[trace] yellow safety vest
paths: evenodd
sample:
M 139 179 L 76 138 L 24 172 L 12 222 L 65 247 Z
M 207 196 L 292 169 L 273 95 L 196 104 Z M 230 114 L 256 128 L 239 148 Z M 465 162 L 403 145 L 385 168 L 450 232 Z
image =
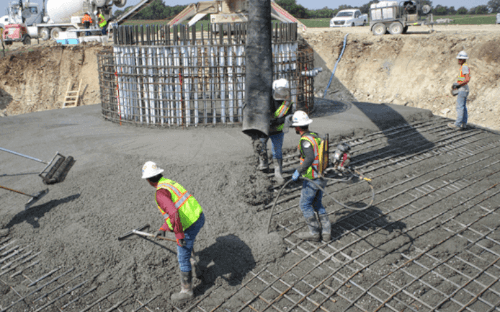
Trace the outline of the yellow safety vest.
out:
M 100 18 L 99 27 L 102 28 L 107 24 L 107 22 L 103 15 L 101 13 L 97 16 Z
M 316 133 L 310 133 L 301 137 L 299 141 L 299 147 L 301 155 L 300 162 L 301 166 L 305 159 L 301 144 L 302 141 L 305 140 L 309 141 L 313 147 L 315 158 L 311 166 L 307 169 L 306 173 L 302 175 L 305 178 L 310 179 L 314 179 L 319 178 L 319 145 L 321 142 L 321 140 Z
M 279 118 L 285 116 L 290 108 L 293 104 L 293 102 L 292 102 L 288 105 L 287 106 L 287 101 L 284 101 L 282 105 L 276 110 L 274 114 L 274 118 Z M 282 131 L 284 127 L 284 123 L 276 127 L 277 132 L 278 131 Z
M 178 212 L 182 225 L 184 231 L 190 227 L 194 223 L 198 220 L 200 216 L 203 212 L 202 208 L 195 198 L 184 189 L 181 185 L 174 181 L 162 177 L 158 182 L 157 190 L 161 189 L 165 189 L 170 191 L 172 200 Z M 155 195 L 155 200 L 160 211 L 165 219 L 165 221 L 171 230 L 173 231 L 173 229 L 169 216 L 166 212 L 162 210 L 158 203 L 156 199 L 156 193 Z

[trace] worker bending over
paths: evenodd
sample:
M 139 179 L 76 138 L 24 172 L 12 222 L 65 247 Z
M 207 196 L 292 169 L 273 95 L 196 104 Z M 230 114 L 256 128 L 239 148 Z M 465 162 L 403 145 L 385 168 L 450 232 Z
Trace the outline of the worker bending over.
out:
M 458 63 L 461 67 L 457 80 L 457 82 L 453 84 L 453 88 L 458 90 L 458 92 L 456 104 L 457 118 L 455 123 L 450 123 L 447 125 L 451 128 L 459 130 L 460 129 L 466 129 L 467 126 L 468 116 L 466 104 L 469 91 L 468 84 L 470 80 L 470 69 L 465 61 L 469 58 L 465 51 L 462 51 L 457 54 Z
M 287 116 L 291 116 L 292 112 L 291 107 L 292 105 L 289 84 L 285 78 L 273 81 L 273 98 L 271 102 L 271 115 L 269 136 L 261 139 L 262 148 L 260 152 L 258 169 L 263 171 L 268 169 L 267 141 L 271 138 L 275 177 L 278 184 L 280 185 L 284 184 L 284 180 L 282 176 L 282 150 L 284 135 L 284 126 Z
M 324 189 L 326 186 L 326 180 L 319 177 L 319 145 L 321 141 L 319 134 L 309 131 L 309 125 L 313 122 L 304 111 L 297 111 L 293 114 L 292 123 L 292 127 L 295 127 L 296 133 L 301 136 L 298 147 L 300 151 L 300 166 L 297 168 L 292 176 L 292 180 L 297 181 L 302 175 L 303 183 L 299 205 L 308 226 L 310 232 L 301 232 L 296 235 L 303 240 L 315 241 L 319 241 L 321 237 L 324 242 L 329 242 L 331 239 L 331 225 L 325 209 L 322 204 L 323 193 L 318 186 Z M 319 217 L 319 223 L 316 217 L 315 212 Z
M 164 224 L 159 230 L 156 236 L 160 236 L 165 237 L 165 231 L 174 231 L 177 243 L 178 259 L 180 270 L 181 289 L 180 293 L 173 294 L 171 298 L 173 301 L 180 302 L 186 301 L 194 297 L 192 286 L 192 268 L 195 264 L 195 260 L 191 258 L 192 251 L 195 239 L 204 224 L 205 220 L 202 208 L 196 199 L 184 189 L 185 188 L 176 182 L 165 178 L 161 174 L 164 170 L 157 167 L 154 162 L 149 161 L 144 164 L 142 171 L 142 178 L 147 180 L 152 187 L 156 188 L 155 200 L 158 207 L 165 220 Z

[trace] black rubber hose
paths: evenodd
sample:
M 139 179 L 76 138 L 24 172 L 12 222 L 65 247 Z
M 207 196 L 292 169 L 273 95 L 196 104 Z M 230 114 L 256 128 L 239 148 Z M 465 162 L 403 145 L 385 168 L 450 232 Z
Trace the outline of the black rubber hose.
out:
M 252 0 L 247 2 L 248 4 L 249 19 L 247 24 L 247 33 L 245 51 L 246 72 L 245 83 L 245 105 L 243 111 L 243 120 L 242 131 L 253 138 L 266 137 L 269 133 L 270 109 L 272 94 L 273 71 L 272 56 L 271 31 L 271 2 L 268 0 Z
M 374 201 L 375 196 L 375 192 L 372 184 L 367 179 L 363 178 L 363 180 L 367 182 L 371 189 L 372 193 L 372 197 L 370 203 L 365 206 L 361 208 L 357 207 L 348 206 L 342 203 L 336 199 L 331 195 L 323 188 L 312 180 L 308 180 L 317 186 L 321 191 L 329 197 L 336 203 L 345 208 L 355 210 L 363 210 L 371 207 Z M 289 179 L 291 180 L 287 181 L 279 191 L 274 201 L 270 214 L 267 228 L 267 232 L 269 235 L 269 230 L 275 206 L 282 192 L 289 183 L 294 180 Z M 324 178 L 330 180 L 336 181 L 345 182 L 344 179 Z M 357 176 L 362 178 L 360 174 Z M 304 179 L 302 176 L 300 179 Z M 351 179 L 351 176 L 347 181 Z

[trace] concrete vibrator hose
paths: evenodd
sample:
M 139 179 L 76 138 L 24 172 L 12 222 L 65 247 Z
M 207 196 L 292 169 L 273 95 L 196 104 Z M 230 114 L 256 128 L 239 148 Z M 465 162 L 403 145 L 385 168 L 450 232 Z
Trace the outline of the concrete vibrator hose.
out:
M 334 181 L 341 182 L 345 183 L 350 181 L 353 177 L 357 177 L 361 179 L 366 182 L 369 186 L 371 190 L 371 198 L 370 202 L 363 207 L 357 207 L 349 206 L 341 202 L 335 198 L 323 188 L 318 184 L 312 180 L 308 180 L 316 185 L 319 189 L 336 203 L 343 207 L 347 209 L 356 210 L 364 210 L 370 208 L 373 204 L 375 196 L 375 192 L 373 186 L 368 178 L 363 177 L 359 172 L 355 171 L 355 173 L 350 171 L 351 175 L 346 179 L 342 179 L 328 178 L 324 177 L 324 179 Z M 286 187 L 290 183 L 294 180 L 289 180 L 283 185 L 279 191 L 271 209 L 268 223 L 267 228 L 267 233 L 269 234 L 269 230 L 273 215 L 275 207 L 282 192 Z M 303 181 L 305 178 L 300 177 Z

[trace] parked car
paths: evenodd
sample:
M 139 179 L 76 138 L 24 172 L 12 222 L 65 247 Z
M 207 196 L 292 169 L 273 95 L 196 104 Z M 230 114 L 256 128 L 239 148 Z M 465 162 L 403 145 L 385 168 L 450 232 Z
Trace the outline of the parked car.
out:
M 361 11 L 358 9 L 350 9 L 346 10 L 342 10 L 334 17 L 330 21 L 330 27 L 344 27 L 363 26 L 368 20 L 367 14 L 361 14 Z
M 500 24 L 500 13 L 498 13 L 496 17 L 496 23 L 499 24 Z

